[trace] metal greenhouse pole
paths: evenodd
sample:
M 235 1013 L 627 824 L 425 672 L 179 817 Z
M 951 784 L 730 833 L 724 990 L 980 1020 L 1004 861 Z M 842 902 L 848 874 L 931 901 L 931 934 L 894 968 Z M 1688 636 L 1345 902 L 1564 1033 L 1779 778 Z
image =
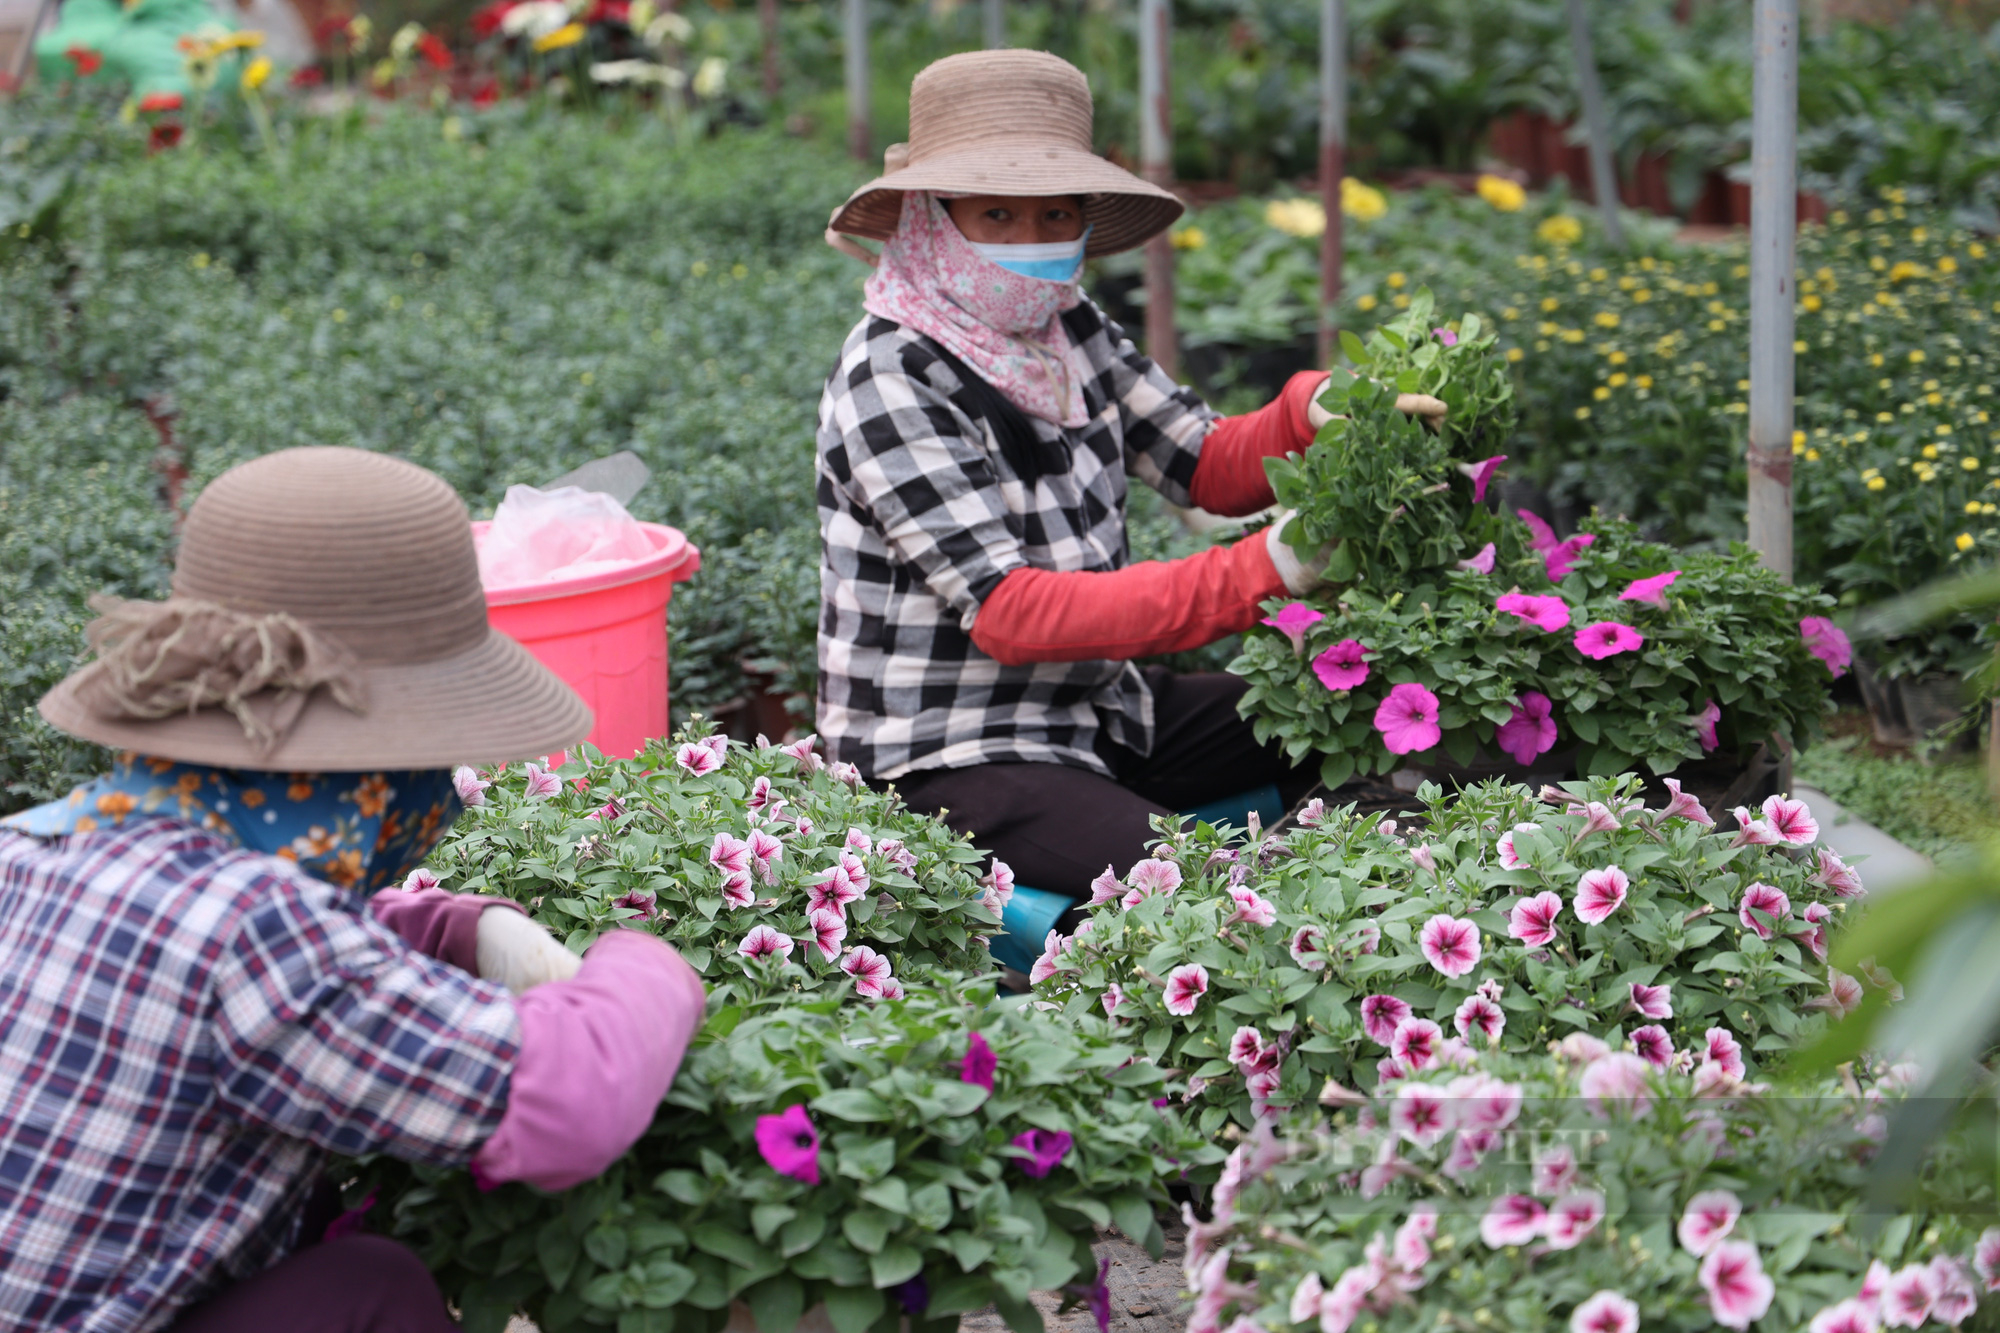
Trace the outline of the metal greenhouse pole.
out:
M 767 100 L 775 102 L 781 91 L 779 56 L 780 38 L 780 23 L 779 0 L 758 0 L 758 11 L 762 44 L 761 58 L 763 91 Z
M 1322 239 L 1320 275 L 1320 314 L 1317 349 L 1319 366 L 1332 365 L 1337 332 L 1335 311 L 1342 292 L 1344 257 L 1344 220 L 1341 185 L 1344 174 L 1346 123 L 1346 21 L 1344 0 L 1321 0 L 1320 63 L 1320 140 L 1319 179 L 1326 224 Z
M 1755 0 L 1750 281 L 1750 384 L 1748 404 L 1748 539 L 1765 565 L 1789 579 L 1793 573 L 1792 470 L 1796 208 L 1796 161 L 1798 0 Z
M 1140 101 L 1140 160 L 1143 177 L 1161 187 L 1170 187 L 1173 179 L 1169 58 L 1170 18 L 1169 0 L 1139 0 Z M 1148 242 L 1145 250 L 1146 322 L 1147 353 L 1169 377 L 1179 378 L 1178 351 L 1175 326 L 1174 261 L 1171 239 L 1164 233 Z
M 1594 47 L 1584 0 L 1568 0 L 1568 13 L 1579 92 L 1588 136 L 1588 151 L 1593 193 L 1601 214 L 1607 238 L 1614 247 L 1623 249 L 1624 241 L 1619 214 L 1619 195 L 1608 126 L 1594 53 Z
M 844 0 L 844 57 L 846 94 L 848 106 L 848 143 L 850 155 L 866 163 L 872 158 L 872 134 L 870 122 L 870 79 L 867 0 Z
M 983 12 L 984 44 L 987 49 L 999 49 L 1006 46 L 1004 0 L 983 0 Z

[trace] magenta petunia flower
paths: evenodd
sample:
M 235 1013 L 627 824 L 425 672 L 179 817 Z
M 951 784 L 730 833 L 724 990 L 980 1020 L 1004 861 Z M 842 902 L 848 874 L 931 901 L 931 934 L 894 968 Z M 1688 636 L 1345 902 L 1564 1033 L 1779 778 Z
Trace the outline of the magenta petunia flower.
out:
M 1489 1247 L 1518 1246 L 1530 1244 L 1542 1235 L 1547 1215 L 1545 1206 L 1529 1195 L 1513 1194 L 1496 1198 L 1482 1219 L 1480 1229 L 1481 1238 Z
M 813 910 L 808 912 L 807 921 L 810 937 L 804 941 L 817 947 L 825 961 L 832 962 L 839 958 L 848 928 L 843 916 L 836 912 L 827 910 Z
M 1494 473 L 1502 462 L 1507 460 L 1508 455 L 1497 455 L 1472 463 L 1459 463 L 1456 468 L 1471 480 L 1474 490 L 1474 503 L 1483 503 L 1486 491 Z
M 1370 670 L 1364 661 L 1369 650 L 1357 640 L 1349 637 L 1325 649 L 1312 660 L 1312 670 L 1327 689 L 1335 691 L 1355 689 L 1367 679 Z
M 758 925 L 748 932 L 738 946 L 738 953 L 751 959 L 774 956 L 782 960 L 788 958 L 793 948 L 793 940 L 768 925 Z
M 1409 1071 L 1420 1072 L 1436 1063 L 1443 1033 L 1439 1025 L 1430 1020 L 1416 1017 L 1407 1017 L 1399 1023 L 1389 1043 L 1390 1055 Z
M 1430 749 L 1439 743 L 1442 733 L 1438 723 L 1439 705 L 1437 697 L 1420 683 L 1406 682 L 1394 686 L 1379 706 L 1374 717 L 1374 727 L 1381 733 L 1386 750 L 1395 754 L 1407 754 Z
M 1171 970 L 1166 977 L 1164 1002 L 1166 1011 L 1177 1016 L 1188 1016 L 1194 1013 L 1200 999 L 1208 988 L 1209 980 L 1206 968 L 1199 964 L 1185 964 Z
M 528 797 L 540 799 L 555 795 L 561 790 L 561 780 L 557 775 L 532 762 L 524 764 L 526 780 L 525 793 Z
M 1559 596 L 1540 596 L 1511 592 L 1499 596 L 1495 603 L 1496 610 L 1514 615 L 1545 632 L 1557 632 L 1572 623 L 1569 605 Z
M 970 1035 L 967 1052 L 961 1063 L 961 1081 L 979 1086 L 991 1093 L 994 1088 L 994 1078 L 998 1063 L 996 1055 L 982 1034 L 975 1032 Z
M 1522 692 L 1515 703 L 1512 717 L 1495 730 L 1496 745 L 1520 763 L 1525 764 L 1553 748 L 1558 736 L 1557 728 L 1552 719 L 1552 702 L 1545 694 L 1531 690 Z
M 1411 1015 L 1411 1007 L 1399 997 L 1388 994 L 1376 994 L 1365 997 L 1361 1004 L 1361 1017 L 1364 1030 L 1368 1037 L 1384 1047 L 1389 1045 L 1398 1026 Z
M 721 767 L 723 761 L 710 746 L 699 743 L 686 743 L 676 749 L 676 761 L 684 770 L 696 776 L 703 776 Z
M 1452 347 L 1458 343 L 1458 336 L 1456 332 L 1447 327 L 1439 327 L 1432 330 L 1433 335 L 1443 346 Z
M 1670 801 L 1661 813 L 1661 820 L 1678 817 L 1704 826 L 1713 827 L 1714 821 L 1697 798 L 1682 791 L 1680 781 L 1667 777 L 1664 782 L 1670 793 Z
M 1753 931 L 1762 939 L 1769 940 L 1775 932 L 1772 925 L 1767 924 L 1756 915 L 1760 912 L 1775 920 L 1790 917 L 1790 903 L 1787 895 L 1775 887 L 1759 883 L 1752 883 L 1746 887 L 1739 902 L 1739 919 L 1744 926 Z
M 1714 1065 L 1731 1079 L 1742 1079 L 1746 1071 L 1740 1043 L 1728 1029 L 1714 1026 L 1704 1033 L 1705 1048 L 1700 1059 L 1703 1065 Z
M 1470 1042 L 1475 1032 L 1491 1044 L 1497 1044 L 1505 1025 L 1505 1013 L 1498 1004 L 1482 995 L 1476 994 L 1467 997 L 1455 1012 L 1454 1024 L 1461 1037 Z
M 1575 534 L 1543 551 L 1546 573 L 1551 582 L 1560 582 L 1570 571 L 1577 557 L 1596 541 L 1593 534 Z
M 1876 1307 L 1858 1298 L 1848 1298 L 1823 1308 L 1812 1317 L 1808 1325 L 1808 1333 L 1878 1333 L 1880 1325 Z
M 1488 542 L 1473 556 L 1458 562 L 1456 568 L 1485 575 L 1492 573 L 1495 566 L 1497 550 L 1495 542 Z
M 1614 865 L 1584 873 L 1579 880 L 1574 901 L 1574 909 L 1579 919 L 1591 924 L 1601 923 L 1625 902 L 1629 885 L 1628 876 L 1618 867 Z
M 1698 1270 L 1698 1279 L 1708 1295 L 1711 1313 L 1717 1323 L 1729 1328 L 1743 1330 L 1768 1311 L 1775 1293 L 1775 1283 L 1764 1271 L 1755 1245 L 1749 1241 L 1723 1240 L 1707 1253 Z
M 1557 539 L 1550 525 L 1543 519 L 1527 510 L 1517 510 L 1517 515 L 1530 530 L 1530 546 L 1533 551 L 1544 552 L 1557 545 Z
M 795 1104 L 779 1114 L 758 1116 L 755 1127 L 755 1137 L 760 1153 L 768 1165 L 776 1172 L 811 1185 L 819 1184 L 818 1154 L 820 1145 L 819 1135 L 803 1105 Z
M 1629 1040 L 1636 1055 L 1655 1068 L 1664 1071 L 1671 1068 L 1675 1054 L 1670 1035 L 1665 1028 L 1657 1024 L 1647 1024 L 1635 1029 L 1630 1035 Z
M 1509 917 L 1509 932 L 1512 937 L 1532 947 L 1544 947 L 1556 939 L 1555 919 L 1560 915 L 1563 904 L 1559 895 L 1552 891 L 1545 891 L 1518 902 L 1511 910 Z
M 1783 843 L 1800 846 L 1810 845 L 1819 835 L 1819 827 L 1805 802 L 1775 794 L 1766 798 L 1762 805 L 1765 822 Z
M 1828 618 L 1815 616 L 1802 619 L 1799 623 L 1800 632 L 1809 652 L 1825 664 L 1834 678 L 1840 677 L 1848 670 L 1852 660 L 1851 643 L 1843 631 Z
M 1658 607 L 1665 607 L 1665 591 L 1679 576 L 1681 571 L 1675 570 L 1633 581 L 1619 596 L 1618 600 L 1643 602 Z
M 1585 627 L 1577 632 L 1573 641 L 1577 650 L 1586 657 L 1598 660 L 1639 648 L 1645 641 L 1644 636 L 1630 627 L 1612 621 L 1600 621 Z
M 1295 601 L 1283 607 L 1275 616 L 1263 618 L 1260 623 L 1276 629 L 1292 642 L 1295 655 L 1302 653 L 1306 633 L 1312 625 L 1324 619 L 1324 614 L 1301 602 Z
M 1420 947 L 1426 959 L 1443 975 L 1454 978 L 1464 975 L 1477 965 L 1481 955 L 1481 942 L 1478 928 L 1472 921 L 1439 914 L 1428 919 L 1420 931 Z
M 1655 1020 L 1669 1019 L 1673 1017 L 1670 984 L 1647 985 L 1639 983 L 1631 983 L 1629 988 L 1630 994 L 1630 1008 L 1642 1017 Z
M 1740 1199 L 1728 1189 L 1713 1189 L 1695 1194 L 1690 1198 L 1676 1229 L 1676 1234 L 1683 1248 L 1695 1257 L 1703 1257 L 1732 1232 L 1742 1212 Z
M 1701 711 L 1693 720 L 1698 741 L 1704 751 L 1713 751 L 1718 747 L 1717 728 L 1721 715 L 1718 705 L 1712 699 L 1705 702 Z
M 1014 1137 L 1009 1143 L 1026 1154 L 1026 1158 L 1018 1163 L 1025 1174 L 1037 1179 L 1045 1178 L 1072 1148 L 1073 1138 L 1069 1132 L 1034 1128 Z
M 1569 1325 L 1570 1333 L 1636 1333 L 1639 1325 L 1639 1308 L 1637 1303 L 1619 1293 L 1607 1289 L 1598 1291 L 1574 1308 Z
M 1389 1123 L 1401 1136 L 1421 1148 L 1429 1148 L 1451 1129 L 1451 1110 L 1437 1089 L 1424 1084 L 1404 1082 L 1397 1087 L 1396 1096 L 1389 1110 Z

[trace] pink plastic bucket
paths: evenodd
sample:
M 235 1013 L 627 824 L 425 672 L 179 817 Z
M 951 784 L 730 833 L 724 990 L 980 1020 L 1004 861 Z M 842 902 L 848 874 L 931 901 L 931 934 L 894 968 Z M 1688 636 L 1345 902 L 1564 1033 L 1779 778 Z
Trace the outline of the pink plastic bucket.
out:
M 691 578 L 700 568 L 700 552 L 677 529 L 657 524 L 641 524 L 655 547 L 655 554 L 624 567 L 577 578 L 485 590 L 491 625 L 516 640 L 580 694 L 596 715 L 588 741 L 610 757 L 634 756 L 651 739 L 668 735 L 668 609 L 673 583 Z M 472 526 L 476 544 L 483 540 L 488 524 L 476 521 Z

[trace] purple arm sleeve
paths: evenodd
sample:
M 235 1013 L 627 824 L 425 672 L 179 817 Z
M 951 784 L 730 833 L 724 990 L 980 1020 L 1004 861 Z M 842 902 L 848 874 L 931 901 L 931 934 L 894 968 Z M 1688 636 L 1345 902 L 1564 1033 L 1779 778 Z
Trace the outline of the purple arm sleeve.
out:
M 575 978 L 537 986 L 514 998 L 520 1027 L 520 1050 L 501 1123 L 472 1160 L 472 1172 L 482 1189 L 513 1180 L 560 1191 L 601 1174 L 638 1139 L 650 1124 L 702 1019 L 706 996 L 699 975 L 666 944 L 640 931 L 619 930 L 600 938 L 588 952 Z
M 369 900 L 370 911 L 377 921 L 395 932 L 410 947 L 476 976 L 477 925 L 481 915 L 488 907 L 503 906 L 519 911 L 518 905 L 504 899 L 452 893 L 438 888 L 411 891 L 394 888 L 380 891 Z

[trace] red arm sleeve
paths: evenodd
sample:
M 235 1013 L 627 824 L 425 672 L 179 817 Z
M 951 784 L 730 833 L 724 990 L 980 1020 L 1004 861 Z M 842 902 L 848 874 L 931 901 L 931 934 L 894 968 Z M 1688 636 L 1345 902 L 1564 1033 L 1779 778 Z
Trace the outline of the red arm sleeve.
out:
M 1197 507 L 1223 517 L 1254 514 L 1275 502 L 1263 465 L 1263 459 L 1303 451 L 1316 435 L 1307 420 L 1307 408 L 1327 380 L 1326 372 L 1301 372 L 1291 378 L 1278 398 L 1253 413 L 1219 420 L 1204 438 L 1189 493 Z
M 1234 543 L 1177 560 L 1143 562 L 1116 571 L 1098 572 L 1015 568 L 1006 574 L 983 603 L 970 633 L 977 648 L 1004 664 L 1126 658 L 1192 649 L 1248 627 L 1257 618 L 1259 603 L 1286 590 L 1270 558 L 1263 532 Z

